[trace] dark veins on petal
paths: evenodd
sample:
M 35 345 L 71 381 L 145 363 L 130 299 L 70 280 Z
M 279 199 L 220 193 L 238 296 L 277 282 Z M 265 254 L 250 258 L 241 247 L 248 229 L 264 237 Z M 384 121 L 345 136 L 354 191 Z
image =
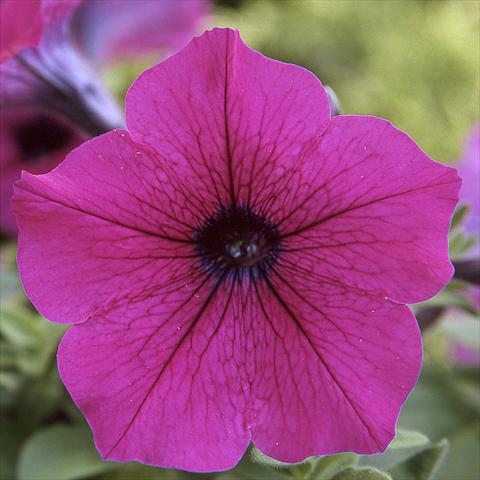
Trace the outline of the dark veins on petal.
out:
M 257 213 L 250 207 L 246 205 L 231 204 L 222 206 L 204 221 L 202 225 L 194 230 L 195 251 L 206 272 L 215 274 L 225 278 L 234 278 L 240 280 L 251 277 L 252 273 L 255 277 L 262 276 L 270 271 L 276 265 L 281 249 L 280 233 L 276 225 Z
M 39 115 L 30 119 L 25 123 L 15 127 L 13 133 L 16 143 L 21 154 L 22 160 L 28 163 L 32 162 L 45 155 L 51 154 L 66 147 L 71 141 L 73 134 L 72 130 L 53 119 L 43 115 Z

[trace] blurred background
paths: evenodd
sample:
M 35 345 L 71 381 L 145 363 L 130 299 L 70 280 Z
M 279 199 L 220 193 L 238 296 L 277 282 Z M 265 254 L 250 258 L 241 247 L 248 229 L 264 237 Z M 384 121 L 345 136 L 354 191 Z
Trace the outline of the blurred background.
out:
M 480 118 L 480 2 L 473 0 L 430 1 L 424 0 L 336 0 L 220 0 L 210 4 L 210 12 L 202 21 L 198 33 L 210 26 L 226 26 L 238 28 L 247 44 L 269 57 L 307 67 L 335 91 L 344 113 L 374 115 L 386 118 L 407 133 L 434 159 L 449 164 L 463 164 L 465 143 Z M 91 433 L 58 378 L 55 357 L 57 345 L 66 328 L 46 321 L 33 309 L 24 296 L 15 267 L 16 242 L 5 234 L 1 241 L 0 264 L 0 347 L 0 479 L 98 479 L 245 479 L 308 478 L 305 470 L 274 465 L 257 453 L 249 452 L 237 468 L 228 473 L 201 475 L 151 468 L 133 463 L 123 464 L 101 461 L 93 445 Z M 478 480 L 480 475 L 480 323 L 478 315 L 478 265 L 473 258 L 477 232 L 469 232 L 462 228 L 472 206 L 465 199 L 457 210 L 450 238 L 452 258 L 462 266 L 477 266 L 473 275 L 458 275 L 444 291 L 428 302 L 414 306 L 424 337 L 424 366 L 420 380 L 403 410 L 398 423 L 402 433 L 385 455 L 361 458 L 341 457 L 339 461 L 357 461 L 391 473 L 394 480 Z M 115 63 L 101 73 L 104 80 L 120 103 L 132 80 L 147 66 L 158 61 L 158 56 L 150 56 Z M 334 478 L 324 469 L 324 473 L 316 478 Z

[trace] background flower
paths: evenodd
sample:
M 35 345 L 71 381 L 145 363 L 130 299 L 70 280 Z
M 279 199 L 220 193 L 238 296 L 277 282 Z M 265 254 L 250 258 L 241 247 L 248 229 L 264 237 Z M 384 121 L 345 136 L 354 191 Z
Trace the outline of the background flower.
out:
M 17 230 L 16 222 L 10 208 L 10 200 L 13 190 L 13 183 L 18 180 L 21 170 L 25 170 L 35 173 L 43 173 L 56 167 L 72 149 L 86 139 L 86 135 L 78 131 L 62 119 L 38 111 L 18 108 L 2 114 L 2 125 L 0 129 L 0 165 L 2 176 L 0 183 L 0 213 L 2 229 L 13 236 Z
M 15 222 L 9 207 L 13 179 L 18 179 L 22 168 L 38 173 L 47 171 L 56 166 L 68 149 L 79 144 L 81 139 L 85 139 L 124 125 L 123 114 L 111 94 L 106 88 L 96 70 L 107 66 L 107 62 L 133 54 L 155 53 L 159 55 L 177 48 L 191 35 L 205 14 L 208 3 L 204 0 L 182 1 L 180 8 L 175 0 L 152 1 L 146 0 L 57 1 L 53 0 L 20 2 L 20 8 L 14 8 L 19 3 L 8 0 L 2 6 L 2 22 L 12 26 L 4 31 L 7 41 L 18 46 L 15 57 L 5 60 L 0 67 L 1 82 L 0 89 L 1 121 L 2 136 L 9 139 L 10 146 L 3 148 L 1 191 L 1 210 L 0 229 L 11 236 L 16 233 Z M 10 120 L 16 117 L 16 130 L 24 131 L 34 124 L 38 127 L 37 144 L 45 138 L 41 156 L 24 155 L 25 149 L 21 138 L 12 131 Z M 28 43 L 23 41 L 24 29 L 13 30 L 15 24 L 40 25 L 35 40 Z M 58 140 L 54 149 L 48 136 L 52 121 L 61 127 L 55 129 L 55 136 L 65 133 L 63 141 Z
M 12 57 L 19 51 L 24 48 L 37 46 L 41 38 L 43 31 L 51 25 L 61 20 L 83 0 L 30 0 L 26 1 L 10 0 L 3 0 L 0 4 L 0 62 Z
M 459 166 L 459 171 L 463 181 L 460 196 L 461 202 L 468 207 L 467 215 L 462 225 L 466 233 L 476 235 L 477 241 L 474 250 L 469 251 L 470 256 L 480 256 L 480 242 L 477 240 L 480 239 L 480 124 L 477 124 L 472 130 L 465 142 L 463 154 Z
M 140 9 L 139 0 L 89 0 L 82 5 L 76 15 L 74 28 L 80 48 L 101 67 L 108 61 L 142 55 L 163 54 L 177 50 L 187 44 L 209 10 L 209 0 L 183 0 L 179 2 L 172 0 L 141 0 L 142 4 Z

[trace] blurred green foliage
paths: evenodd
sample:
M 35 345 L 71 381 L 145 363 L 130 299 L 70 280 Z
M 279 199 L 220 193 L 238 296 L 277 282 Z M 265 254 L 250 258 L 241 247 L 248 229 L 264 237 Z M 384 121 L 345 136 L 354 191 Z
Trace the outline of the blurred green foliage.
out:
M 477 0 L 428 1 L 398 0 L 269 0 L 253 1 L 244 1 L 240 9 L 220 9 L 212 25 L 236 27 L 249 45 L 270 57 L 304 66 L 315 73 L 324 84 L 332 87 L 343 105 L 344 113 L 374 115 L 386 118 L 413 137 L 426 152 L 439 161 L 454 161 L 459 155 L 462 143 L 468 131 L 480 117 L 480 47 L 479 34 L 480 6 Z
M 0 479 L 43 480 L 88 478 L 99 480 L 207 479 L 232 480 L 316 479 L 325 480 L 478 480 L 480 468 L 480 380 L 478 368 L 457 366 L 452 355 L 452 346 L 458 343 L 479 350 L 480 323 L 467 296 L 465 283 L 454 282 L 443 292 L 425 305 L 442 308 L 443 314 L 424 334 L 425 354 L 423 373 L 400 417 L 397 437 L 385 454 L 367 457 L 346 454 L 310 459 L 302 465 L 285 465 L 268 458 L 252 448 L 234 471 L 210 475 L 199 475 L 138 465 L 102 462 L 95 450 L 89 429 L 59 380 L 55 363 L 55 352 L 65 327 L 48 323 L 28 303 L 23 295 L 15 268 L 15 246 L 4 242 L 1 246 L 0 267 L 0 407 Z M 458 159 L 465 135 L 480 117 L 480 36 L 479 29 L 480 3 L 475 0 L 431 1 L 411 0 L 350 0 L 246 0 L 223 2 L 217 5 L 210 25 L 237 27 L 248 44 L 268 56 L 304 66 L 317 74 L 324 84 L 332 87 L 341 101 L 345 113 L 378 115 L 387 118 L 414 138 L 425 151 L 438 160 L 449 162 Z M 129 84 L 150 62 L 146 60 L 135 65 L 124 63 L 105 73 L 106 82 L 121 99 Z M 462 212 L 458 213 L 451 239 L 451 253 L 458 256 L 473 242 L 464 237 L 460 229 Z

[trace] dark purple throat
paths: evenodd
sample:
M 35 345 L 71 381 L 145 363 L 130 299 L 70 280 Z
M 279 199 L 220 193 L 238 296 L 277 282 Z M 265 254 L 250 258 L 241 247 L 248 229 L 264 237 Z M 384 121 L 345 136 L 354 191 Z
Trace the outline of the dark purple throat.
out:
M 227 205 L 219 208 L 216 212 L 206 219 L 202 225 L 194 231 L 194 236 L 197 254 L 207 272 L 219 275 L 241 279 L 246 275 L 264 276 L 272 269 L 277 262 L 281 250 L 280 233 L 276 225 L 257 213 L 248 206 L 236 205 Z

